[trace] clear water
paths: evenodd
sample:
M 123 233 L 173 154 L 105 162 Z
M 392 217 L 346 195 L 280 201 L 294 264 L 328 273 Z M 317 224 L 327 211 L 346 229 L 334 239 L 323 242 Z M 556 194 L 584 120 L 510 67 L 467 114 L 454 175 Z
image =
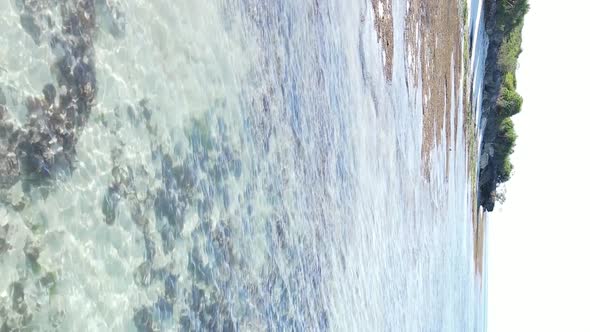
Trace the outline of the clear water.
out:
M 48 189 L 34 188 L 24 195 L 17 185 L 9 191 L 12 197 L 25 197 L 26 205 L 21 212 L 0 204 L 0 225 L 7 225 L 9 249 L 0 254 L 0 324 L 46 331 L 200 330 L 467 331 L 481 327 L 480 293 L 474 277 L 470 187 L 463 131 L 457 132 L 457 142 L 442 142 L 432 155 L 430 182 L 421 173 L 421 90 L 408 75 L 404 35 L 406 1 L 393 1 L 395 31 L 393 81 L 384 80 L 381 47 L 377 42 L 371 3 L 330 1 L 187 0 L 111 2 L 124 16 L 124 32 L 112 33 L 112 13 L 103 7 L 94 43 L 98 92 L 90 118 L 79 137 L 76 168 L 71 175 L 58 178 Z M 0 85 L 13 118 L 25 122 L 24 100 L 55 80 L 49 66 L 55 56 L 46 42 L 37 46 L 20 25 L 18 5 L 11 0 L 2 0 L 0 8 Z M 107 222 L 103 206 L 110 187 L 118 181 L 128 188 L 119 200 L 112 225 Z M 14 308 L 15 282 L 22 286 L 26 315 Z M 41 251 L 34 263 L 25 254 L 32 245 Z M 452 106 L 459 109 L 458 129 L 463 127 L 461 104 Z M 58 9 L 47 10 L 59 22 Z M 151 110 L 151 119 L 143 116 L 145 108 Z

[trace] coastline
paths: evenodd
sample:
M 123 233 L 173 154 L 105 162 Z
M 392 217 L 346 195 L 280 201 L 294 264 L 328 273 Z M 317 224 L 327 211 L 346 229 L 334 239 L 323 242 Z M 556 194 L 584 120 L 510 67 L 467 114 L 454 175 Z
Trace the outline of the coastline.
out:
M 470 212 L 473 236 L 473 260 L 475 276 L 481 285 L 484 259 L 486 212 L 480 208 L 479 193 L 479 134 L 484 130 L 480 125 L 471 104 L 473 92 L 473 79 L 470 66 L 472 62 L 472 40 L 465 2 L 452 1 L 442 5 L 439 2 L 412 0 L 408 10 L 406 28 L 406 43 L 411 54 L 420 59 L 413 70 L 415 82 L 422 82 L 423 122 L 422 165 L 426 181 L 430 181 L 430 156 L 432 151 L 442 144 L 444 138 L 446 143 L 447 175 L 448 173 L 448 161 L 451 156 L 453 147 L 460 148 L 457 144 L 457 131 L 462 129 L 465 138 L 464 147 L 467 158 L 467 176 L 471 184 L 470 197 L 472 208 Z M 459 112 L 463 111 L 463 126 L 458 126 Z
M 475 44 L 474 39 L 478 33 L 475 28 L 471 26 L 474 22 L 469 22 L 466 14 L 463 29 L 464 46 L 463 53 L 464 64 L 463 91 L 464 95 L 463 104 L 465 116 L 464 131 L 466 138 L 466 147 L 468 158 L 468 174 L 471 184 L 471 199 L 472 207 L 471 214 L 473 237 L 473 258 L 475 277 L 479 283 L 480 291 L 483 286 L 483 275 L 487 222 L 487 212 L 481 207 L 480 200 L 479 182 L 480 176 L 480 155 L 484 128 L 482 122 L 485 126 L 484 114 L 485 100 L 479 101 L 475 90 L 473 72 L 471 66 L 475 66 L 476 55 L 473 51 Z M 481 7 L 475 12 L 483 17 L 479 21 L 479 25 L 483 24 L 483 34 L 489 38 L 487 30 L 488 18 L 486 14 L 486 4 L 487 0 L 482 0 Z M 485 49 L 482 90 L 486 88 L 485 79 L 487 75 L 489 50 L 492 46 L 488 38 L 488 45 Z M 480 103 L 479 108 L 471 103 Z M 466 7 L 466 0 L 462 3 Z M 479 16 L 474 19 L 478 20 Z
M 474 191 L 477 199 L 474 206 L 474 258 L 479 276 L 481 281 L 485 251 L 487 212 L 492 212 L 499 197 L 496 191 L 499 184 L 509 179 L 512 166 L 509 159 L 516 136 L 512 127 L 511 117 L 519 112 L 522 104 L 522 98 L 516 91 L 516 80 L 513 75 L 511 84 L 509 78 L 514 72 L 514 68 L 511 73 L 506 66 L 507 57 L 502 50 L 507 39 L 514 34 L 520 37 L 524 16 L 528 10 L 528 4 L 526 0 L 514 4 L 508 12 L 498 0 L 483 0 L 483 9 L 485 32 L 489 41 L 486 53 L 481 110 L 481 119 L 473 123 L 475 129 L 481 133 L 481 139 L 477 142 L 477 146 L 471 153 L 475 168 Z M 519 40 L 517 51 L 512 58 L 515 67 L 521 50 Z M 512 26 L 507 26 L 507 16 Z M 512 93 L 508 99 L 506 90 Z M 477 141 L 478 133 L 472 141 Z M 509 167 L 506 172 L 506 163 Z
M 483 99 L 481 107 L 481 120 L 477 125 L 479 130 L 483 133 L 480 144 L 481 150 L 485 150 L 486 143 L 491 140 L 496 134 L 495 130 L 492 134 L 487 125 L 496 119 L 496 113 L 491 110 L 496 107 L 499 96 L 503 78 L 498 66 L 498 59 L 500 47 L 503 39 L 503 34 L 496 30 L 496 0 L 484 0 L 485 31 L 489 39 L 489 43 L 485 63 L 484 80 Z M 488 211 L 492 211 L 495 204 L 495 194 L 496 184 L 490 182 L 494 176 L 491 171 L 493 167 L 481 167 L 482 165 L 478 163 L 478 179 L 477 198 L 478 206 L 482 206 Z M 479 152 L 483 157 L 484 151 Z M 492 192 L 494 193 L 492 198 Z
M 413 63 L 414 67 L 409 69 L 413 72 L 415 82 L 422 82 L 422 104 L 423 126 L 421 153 L 424 175 L 428 181 L 430 177 L 429 172 L 431 153 L 436 147 L 446 141 L 446 171 L 448 176 L 448 161 L 452 151 L 452 147 L 456 145 L 461 97 L 460 89 L 463 73 L 461 61 L 462 61 L 463 39 L 461 9 L 459 1 L 452 1 L 448 2 L 411 0 L 406 18 L 406 43 L 409 53 L 408 59 L 414 56 L 419 60 Z
M 521 0 L 510 3 L 494 0 L 484 0 L 485 28 L 489 41 L 485 66 L 482 111 L 482 119 L 479 125 L 482 133 L 478 185 L 478 204 L 488 211 L 493 211 L 497 200 L 502 202 L 504 198 L 503 194 L 496 191 L 499 184 L 507 182 L 511 177 L 513 166 L 510 160 L 510 156 L 513 152 L 517 136 L 512 118 L 521 111 L 523 100 L 517 89 L 516 69 L 518 65 L 518 58 L 521 52 L 522 32 L 525 16 L 529 8 L 528 0 Z
M 0 253 L 8 271 L 0 281 L 0 319 L 7 312 L 17 328 L 55 317 L 55 328 L 138 330 L 185 328 L 340 330 L 443 330 L 446 326 L 474 330 L 478 284 L 474 276 L 471 203 L 477 204 L 470 182 L 471 166 L 478 162 L 467 153 L 472 136 L 461 131 L 473 122 L 465 108 L 465 43 L 460 3 L 414 1 L 412 22 L 415 34 L 403 39 L 406 4 L 391 9 L 391 1 L 374 0 L 378 46 L 372 26 L 363 20 L 369 6 L 333 11 L 331 4 L 302 2 L 253 7 L 235 12 L 217 4 L 155 1 L 151 6 L 129 4 L 126 40 L 97 39 L 96 47 L 101 98 L 79 144 L 79 165 L 73 176 L 62 181 L 43 199 L 37 195 L 22 211 L 0 211 L 0 219 L 10 219 L 10 227 L 0 227 Z M 199 16 L 210 18 L 186 27 L 199 7 Z M 404 53 L 409 41 L 417 54 Z M 407 68 L 415 68 L 416 77 L 411 77 Z

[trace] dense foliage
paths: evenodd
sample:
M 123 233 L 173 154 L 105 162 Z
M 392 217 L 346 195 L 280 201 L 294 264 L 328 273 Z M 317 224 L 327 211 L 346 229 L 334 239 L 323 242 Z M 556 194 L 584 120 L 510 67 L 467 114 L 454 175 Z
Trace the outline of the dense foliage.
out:
M 499 96 L 497 101 L 495 123 L 497 135 L 493 142 L 495 150 L 494 156 L 495 162 L 498 168 L 496 182 L 501 183 L 509 179 L 513 168 L 510 158 L 514 148 L 517 136 L 514 130 L 514 126 L 510 117 L 519 113 L 522 107 L 523 99 L 516 91 L 517 85 L 515 74 L 517 67 L 518 57 L 522 51 L 521 46 L 522 39 L 523 19 L 529 8 L 528 0 L 499 0 L 496 16 L 496 30 L 502 32 L 504 36 L 500 48 L 498 59 L 498 68 L 501 72 L 503 78 Z
M 499 0 L 497 3 L 498 6 L 496 14 L 496 25 L 497 29 L 504 32 L 508 34 L 516 27 L 522 24 L 525 14 L 528 12 L 529 8 L 528 0 Z

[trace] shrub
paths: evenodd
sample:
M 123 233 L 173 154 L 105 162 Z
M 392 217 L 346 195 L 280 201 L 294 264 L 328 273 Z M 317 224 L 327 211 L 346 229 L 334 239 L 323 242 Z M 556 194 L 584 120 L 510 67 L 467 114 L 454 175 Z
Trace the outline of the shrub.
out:
M 498 4 L 496 21 L 499 29 L 507 33 L 513 30 L 514 28 L 522 23 L 525 15 L 528 12 L 529 8 L 528 0 L 500 0 Z
M 518 66 L 518 58 L 522 51 L 521 45 L 522 39 L 523 19 L 529 8 L 528 0 L 498 0 L 497 5 L 495 32 L 499 32 L 503 36 L 496 64 L 501 73 L 503 78 L 500 88 L 500 92 L 496 104 L 495 120 L 490 125 L 489 129 L 494 136 L 491 142 L 495 148 L 493 156 L 489 164 L 493 173 L 486 172 L 495 176 L 495 183 L 486 180 L 480 189 L 483 195 L 482 205 L 489 210 L 493 209 L 493 203 L 489 205 L 493 200 L 491 196 L 498 184 L 508 181 L 512 175 L 513 167 L 509 157 L 513 153 L 517 137 L 511 117 L 521 111 L 523 99 L 517 92 L 517 84 L 515 76 L 515 72 Z
M 513 152 L 517 136 L 514 129 L 513 121 L 509 118 L 505 118 L 501 122 L 498 129 L 498 133 L 494 143 L 495 150 L 494 151 L 494 162 L 497 166 L 497 175 L 496 182 L 501 183 L 505 182 L 510 178 L 513 167 L 509 157 Z
M 496 179 L 498 183 L 503 183 L 509 180 L 512 174 L 513 166 L 511 162 L 509 157 L 507 157 L 503 162 L 502 166 L 499 168 L 498 172 L 497 179 Z
M 510 89 L 510 86 L 505 85 L 501 89 L 500 95 L 497 102 L 498 107 L 498 111 L 501 117 L 509 117 L 519 113 L 521 109 L 523 101 L 522 97 L 513 89 Z
M 498 145 L 497 147 L 501 153 L 508 155 L 512 153 L 517 137 L 512 119 L 510 118 L 506 118 L 502 120 L 502 121 L 499 127 L 498 135 L 496 140 Z
M 516 80 L 515 73 L 513 72 L 510 72 L 506 73 L 504 78 L 503 85 L 507 88 L 512 90 L 516 90 Z
M 523 22 L 518 25 L 509 33 L 506 36 L 503 40 L 500 48 L 499 57 L 498 61 L 500 69 L 504 74 L 509 73 L 515 72 L 517 68 L 517 61 L 518 57 L 522 51 L 521 45 L 522 41 L 522 36 Z

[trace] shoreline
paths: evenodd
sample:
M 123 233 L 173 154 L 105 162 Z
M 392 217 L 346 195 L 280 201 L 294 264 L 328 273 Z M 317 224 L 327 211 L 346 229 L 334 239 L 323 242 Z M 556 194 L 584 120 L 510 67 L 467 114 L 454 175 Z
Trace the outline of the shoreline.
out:
M 511 177 L 513 166 L 510 160 L 510 156 L 513 152 L 517 136 L 513 125 L 512 117 L 521 111 L 523 100 L 517 89 L 516 69 L 518 65 L 518 58 L 521 52 L 522 34 L 524 23 L 524 18 L 529 9 L 528 0 L 519 0 L 509 4 L 495 0 L 484 0 L 485 30 L 489 41 L 485 65 L 483 98 L 482 105 L 482 118 L 479 125 L 482 132 L 478 185 L 478 204 L 488 211 L 493 211 L 497 201 L 502 202 L 505 198 L 502 192 L 497 192 L 498 185 L 508 181 Z
M 496 0 L 483 0 L 484 29 L 489 41 L 486 54 L 483 82 L 483 98 L 481 108 L 481 118 L 478 123 L 474 123 L 476 130 L 482 133 L 478 147 L 472 153 L 472 158 L 476 160 L 475 181 L 474 191 L 477 195 L 474 207 L 477 211 L 474 220 L 474 257 L 481 282 L 485 251 L 487 212 L 493 211 L 496 203 L 500 196 L 496 191 L 499 184 L 508 181 L 512 166 L 509 159 L 516 137 L 511 126 L 511 117 L 519 112 L 522 104 L 522 98 L 516 91 L 516 79 L 512 76 L 512 87 L 508 82 L 508 77 L 515 74 L 502 66 L 502 61 L 506 62 L 506 55 L 501 53 L 507 38 L 512 38 L 513 33 L 519 36 L 524 16 L 528 10 L 528 4 L 526 0 L 521 1 L 508 11 Z M 508 98 L 505 94 L 508 88 L 517 97 L 511 100 L 513 104 L 508 104 Z M 511 21 L 512 26 L 506 26 L 507 15 Z M 512 60 L 516 62 L 520 53 L 520 49 Z M 506 175 L 506 162 L 510 166 Z M 507 153 L 504 158 L 496 156 Z
M 446 3 L 430 1 L 411 0 L 406 17 L 406 33 L 405 40 L 409 54 L 416 56 L 420 61 L 409 68 L 414 77 L 414 82 L 422 82 L 422 105 L 423 124 L 421 154 L 423 175 L 426 181 L 430 181 L 431 152 L 437 149 L 446 140 L 446 159 L 445 172 L 449 175 L 449 161 L 453 147 L 460 148 L 457 144 L 457 130 L 463 130 L 467 167 L 467 176 L 470 183 L 471 210 L 470 215 L 472 226 L 474 277 L 478 280 L 482 281 L 485 241 L 486 236 L 485 229 L 486 220 L 484 209 L 480 209 L 479 174 L 479 150 L 478 133 L 482 130 L 471 107 L 471 97 L 473 93 L 473 78 L 470 73 L 472 38 L 468 20 L 466 2 L 454 1 Z M 459 127 L 459 111 L 463 112 L 463 124 Z
M 483 285 L 483 264 L 484 260 L 487 222 L 486 211 L 481 207 L 480 203 L 479 178 L 480 162 L 479 158 L 481 142 L 479 140 L 479 133 L 485 129 L 481 127 L 482 120 L 477 121 L 477 116 L 472 106 L 472 99 L 474 90 L 470 67 L 475 54 L 470 51 L 473 49 L 474 36 L 470 32 L 474 34 L 478 31 L 472 31 L 471 22 L 467 21 L 468 17 L 465 14 L 463 29 L 464 46 L 463 53 L 464 66 L 463 89 L 463 105 L 465 117 L 464 128 L 463 128 L 466 138 L 466 144 L 468 168 L 468 174 L 471 184 L 471 195 L 472 209 L 471 213 L 473 240 L 473 258 L 475 278 L 479 281 L 480 290 Z M 483 18 L 484 30 L 487 25 L 487 20 L 485 6 L 486 0 L 483 0 L 481 11 Z M 483 119 L 484 106 L 483 101 L 479 111 Z M 489 43 L 484 64 L 484 66 L 487 66 L 487 53 L 490 47 Z M 487 71 L 487 67 L 484 67 L 484 81 Z M 463 5 L 467 5 L 464 0 Z M 488 31 L 483 31 L 486 35 Z M 485 89 L 485 80 L 483 88 Z
M 423 124 L 421 154 L 424 176 L 428 182 L 430 178 L 430 153 L 445 140 L 447 144 L 446 155 L 447 162 L 445 166 L 447 176 L 449 171 L 449 159 L 453 146 L 456 146 L 457 139 L 459 112 L 459 105 L 461 101 L 461 84 L 463 72 L 462 67 L 463 40 L 461 7 L 458 0 L 448 2 L 411 0 L 406 18 L 406 34 L 405 41 L 410 53 L 418 58 L 419 62 L 412 69 L 415 82 L 422 81 L 422 106 Z

